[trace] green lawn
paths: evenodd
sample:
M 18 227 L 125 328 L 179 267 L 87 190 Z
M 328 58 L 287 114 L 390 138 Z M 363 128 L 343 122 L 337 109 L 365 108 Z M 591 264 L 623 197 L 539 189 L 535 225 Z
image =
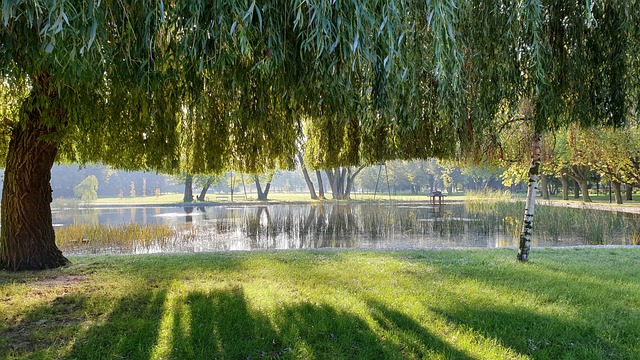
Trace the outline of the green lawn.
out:
M 640 352 L 640 248 L 583 248 L 579 249 L 533 249 L 530 263 L 516 263 L 514 250 L 414 251 L 303 251 L 177 255 L 112 256 L 72 257 L 73 265 L 59 270 L 14 273 L 0 272 L 0 358 L 129 359 L 257 359 L 261 358 L 306 359 L 416 359 L 634 359 Z
M 156 204 L 175 204 L 182 203 L 183 198 L 183 194 L 173 193 L 169 193 L 158 196 L 136 197 L 126 197 L 120 198 L 116 197 L 110 198 L 100 198 L 86 203 L 89 205 L 109 205 Z M 312 202 L 308 193 L 284 193 L 276 192 L 269 194 L 268 200 L 271 202 Z M 379 193 L 375 195 L 372 193 L 366 194 L 356 193 L 351 195 L 352 200 L 389 200 L 389 195 L 385 193 Z M 392 200 L 423 201 L 429 201 L 430 197 L 426 195 L 420 195 L 402 194 L 390 196 Z M 233 202 L 258 202 L 256 193 L 250 193 L 245 197 L 244 193 L 234 193 Z M 206 198 L 208 202 L 217 202 L 226 203 L 231 202 L 231 198 L 230 194 L 208 194 Z M 455 198 L 459 200 L 466 199 L 461 194 L 450 198 Z M 332 201 L 329 196 L 328 201 Z M 449 199 L 445 196 L 445 200 Z

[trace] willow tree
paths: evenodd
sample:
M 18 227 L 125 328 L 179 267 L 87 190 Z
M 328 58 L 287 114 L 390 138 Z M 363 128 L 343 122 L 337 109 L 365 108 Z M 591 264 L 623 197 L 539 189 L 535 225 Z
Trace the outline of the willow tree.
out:
M 339 197 L 348 195 L 349 183 L 362 165 L 371 165 L 398 158 L 405 159 L 442 157 L 454 157 L 457 145 L 455 126 L 450 125 L 453 118 L 441 110 L 439 84 L 435 75 L 436 67 L 433 50 L 438 40 L 428 19 L 432 11 L 440 11 L 444 14 L 455 9 L 455 5 L 450 3 L 443 8 L 441 2 L 396 2 L 374 1 L 365 6 L 371 13 L 362 17 L 364 38 L 361 34 L 358 42 L 347 42 L 344 38 L 348 33 L 337 31 L 326 34 L 326 48 L 342 47 L 338 52 L 348 52 L 350 48 L 360 47 L 363 53 L 352 63 L 326 58 L 328 73 L 315 73 L 324 85 L 313 96 L 311 106 L 305 109 L 304 144 L 305 163 L 313 169 L 330 169 L 328 173 L 334 180 L 332 187 Z M 351 8 L 350 1 L 323 13 L 322 18 L 336 23 L 364 10 Z M 340 192 L 340 179 L 345 179 L 343 186 Z
M 64 158 L 83 161 L 100 159 L 130 168 L 157 167 L 170 167 L 176 157 L 175 137 L 170 136 L 175 117 L 180 108 L 179 95 L 174 86 L 164 81 L 171 78 L 170 69 L 158 69 L 156 41 L 149 41 L 159 34 L 162 11 L 156 4 L 147 9 L 143 4 L 109 4 L 97 2 L 38 1 L 26 2 L 3 1 L 0 34 L 1 79 L 4 88 L 14 94 L 15 108 L 0 126 L 10 134 L 4 162 L 5 172 L 1 209 L 0 254 L 0 268 L 12 270 L 49 268 L 66 264 L 67 260 L 55 245 L 50 209 L 51 196 L 50 171 L 55 160 Z
M 166 172 L 215 173 L 231 167 L 255 173 L 275 166 L 292 167 L 301 116 L 326 110 L 320 103 L 331 104 L 327 117 L 356 94 L 345 79 L 365 83 L 376 63 L 378 79 L 384 79 L 396 54 L 391 50 L 400 37 L 400 20 L 408 9 L 396 7 L 395 1 L 271 1 L 254 2 L 221 0 L 205 3 L 193 1 L 143 2 L 58 0 L 25 2 L 5 0 L 0 8 L 0 71 L 2 97 L 12 99 L 1 108 L 0 137 L 10 139 L 0 145 L 6 151 L 0 238 L 0 268 L 13 270 L 52 268 L 68 263 L 56 246 L 50 211 L 50 168 L 55 161 L 100 162 L 127 169 L 155 169 Z M 384 67 L 373 53 L 374 41 L 369 35 L 376 31 L 386 34 L 375 41 L 376 48 L 387 53 Z M 360 94 L 368 89 L 355 85 Z

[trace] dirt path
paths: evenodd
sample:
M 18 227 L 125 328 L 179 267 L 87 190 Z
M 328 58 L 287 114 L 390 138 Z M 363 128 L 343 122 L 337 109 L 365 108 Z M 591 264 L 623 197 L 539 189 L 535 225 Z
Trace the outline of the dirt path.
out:
M 640 214 L 640 206 L 634 203 L 627 205 L 610 204 L 596 203 L 588 203 L 574 202 L 559 200 L 537 200 L 536 203 L 542 205 L 582 209 L 590 209 L 611 211 L 631 213 Z

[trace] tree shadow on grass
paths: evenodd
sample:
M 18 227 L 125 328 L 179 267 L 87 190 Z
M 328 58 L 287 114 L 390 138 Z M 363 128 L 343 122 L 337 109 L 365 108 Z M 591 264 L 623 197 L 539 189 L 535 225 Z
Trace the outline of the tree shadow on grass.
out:
M 177 305 L 174 312 L 172 335 L 173 339 L 171 359 L 209 359 L 213 358 L 244 359 L 270 358 L 363 359 L 380 358 L 384 351 L 376 335 L 363 320 L 354 315 L 337 311 L 331 307 L 306 304 L 286 306 L 277 310 L 273 321 L 261 311 L 252 309 L 248 305 L 243 291 L 239 288 L 213 291 L 208 293 L 196 292 L 188 294 L 185 299 L 186 306 Z
M 488 339 L 495 339 L 503 346 L 511 349 L 522 355 L 526 355 L 533 359 L 627 359 L 630 354 L 623 354 L 610 343 L 597 334 L 595 329 L 586 325 L 579 320 L 571 322 L 561 320 L 554 316 L 545 315 L 522 308 L 512 307 L 502 307 L 480 308 L 466 305 L 453 310 L 431 309 L 436 313 L 451 323 L 461 328 L 476 332 Z
M 117 304 L 104 322 L 89 329 L 87 333 L 77 339 L 71 351 L 65 358 L 72 359 L 115 359 L 119 358 L 136 359 L 149 359 L 157 340 L 167 293 L 166 289 L 159 291 L 149 291 L 124 297 Z
M 394 353 L 402 354 L 402 358 L 431 358 L 464 359 L 469 360 L 474 359 L 467 354 L 455 348 L 431 333 L 416 321 L 410 317 L 397 310 L 392 309 L 385 305 L 376 301 L 369 301 L 368 305 L 374 319 L 381 327 L 386 332 L 391 335 L 385 346 Z
M 273 321 L 261 311 L 251 309 L 242 290 L 238 288 L 213 291 L 208 293 L 196 292 L 188 294 L 185 299 L 186 306 L 178 304 L 174 312 L 172 335 L 173 339 L 171 359 L 204 359 L 217 358 L 240 359 L 274 358 L 361 359 L 381 358 L 385 352 L 377 336 L 364 321 L 355 315 L 338 311 L 330 307 L 307 304 L 298 304 L 277 309 Z
M 172 347 L 170 357 L 174 359 L 208 359 L 215 358 L 244 359 L 271 356 L 275 357 L 285 351 L 285 347 L 280 343 L 277 335 L 266 316 L 248 308 L 244 294 L 240 288 L 233 288 L 228 290 L 215 290 L 208 293 L 200 292 L 194 292 L 187 294 L 184 303 L 174 303 L 172 326 Z
M 0 358 L 9 358 L 25 356 L 32 357 L 45 356 L 40 353 L 47 352 L 48 348 L 66 344 L 72 340 L 73 332 L 79 330 L 83 320 L 82 315 L 87 306 L 87 297 L 81 295 L 70 294 L 63 296 L 59 296 L 43 305 L 34 308 L 27 312 L 14 323 L 3 324 L 3 330 L 0 334 Z
M 161 254 L 139 255 L 128 255 L 118 260 L 117 267 L 121 271 L 127 276 L 132 275 L 147 282 L 158 284 L 163 283 L 169 283 L 173 280 L 177 279 L 186 280 L 202 276 L 202 274 L 218 274 L 226 272 L 239 271 L 244 268 L 245 258 L 241 255 L 237 254 L 215 253 L 197 253 L 193 254 Z
M 382 340 L 363 319 L 354 314 L 339 310 L 327 305 L 318 305 L 303 303 L 287 307 L 277 315 L 276 322 L 281 334 L 292 341 L 297 357 L 323 359 L 366 359 L 389 358 L 389 349 L 385 348 Z
M 408 316 L 378 303 L 369 306 L 375 320 L 380 326 L 375 329 L 360 316 L 326 305 L 305 303 L 286 305 L 274 310 L 270 317 L 269 310 L 254 309 L 249 305 L 242 288 L 234 288 L 205 292 L 192 292 L 173 304 L 170 359 L 202 359 L 221 358 L 225 359 L 292 358 L 335 359 L 365 359 L 438 358 L 472 359 L 439 339 Z
M 479 294 L 470 293 L 454 286 L 444 291 L 448 292 L 448 298 L 460 298 L 460 303 L 450 303 L 434 310 L 452 323 L 475 330 L 487 337 L 495 339 L 511 349 L 536 359 L 577 358 L 600 359 L 636 358 L 640 331 L 640 322 L 636 321 L 640 313 L 633 295 L 638 283 L 623 276 L 612 276 L 611 266 L 604 266 L 601 272 L 598 264 L 585 266 L 581 269 L 555 262 L 543 266 L 534 262 L 524 264 L 514 263 L 508 267 L 473 264 L 466 269 L 444 269 L 443 273 L 453 282 L 455 277 L 461 282 L 468 280 L 481 283 L 480 288 L 490 289 L 501 295 L 510 293 L 529 301 L 509 306 L 489 306 Z M 433 304 L 424 304 L 431 309 Z M 471 300 L 471 306 L 465 299 Z

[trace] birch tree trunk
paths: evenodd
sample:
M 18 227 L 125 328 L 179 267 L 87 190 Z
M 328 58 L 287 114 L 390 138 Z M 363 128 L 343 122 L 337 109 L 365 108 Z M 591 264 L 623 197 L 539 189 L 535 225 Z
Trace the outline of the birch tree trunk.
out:
M 524 216 L 517 257 L 518 261 L 527 261 L 529 257 L 530 246 L 533 229 L 534 213 L 536 194 L 538 188 L 538 184 L 540 168 L 540 135 L 535 133 L 532 142 L 532 150 L 530 167 L 529 172 L 528 188 Z

